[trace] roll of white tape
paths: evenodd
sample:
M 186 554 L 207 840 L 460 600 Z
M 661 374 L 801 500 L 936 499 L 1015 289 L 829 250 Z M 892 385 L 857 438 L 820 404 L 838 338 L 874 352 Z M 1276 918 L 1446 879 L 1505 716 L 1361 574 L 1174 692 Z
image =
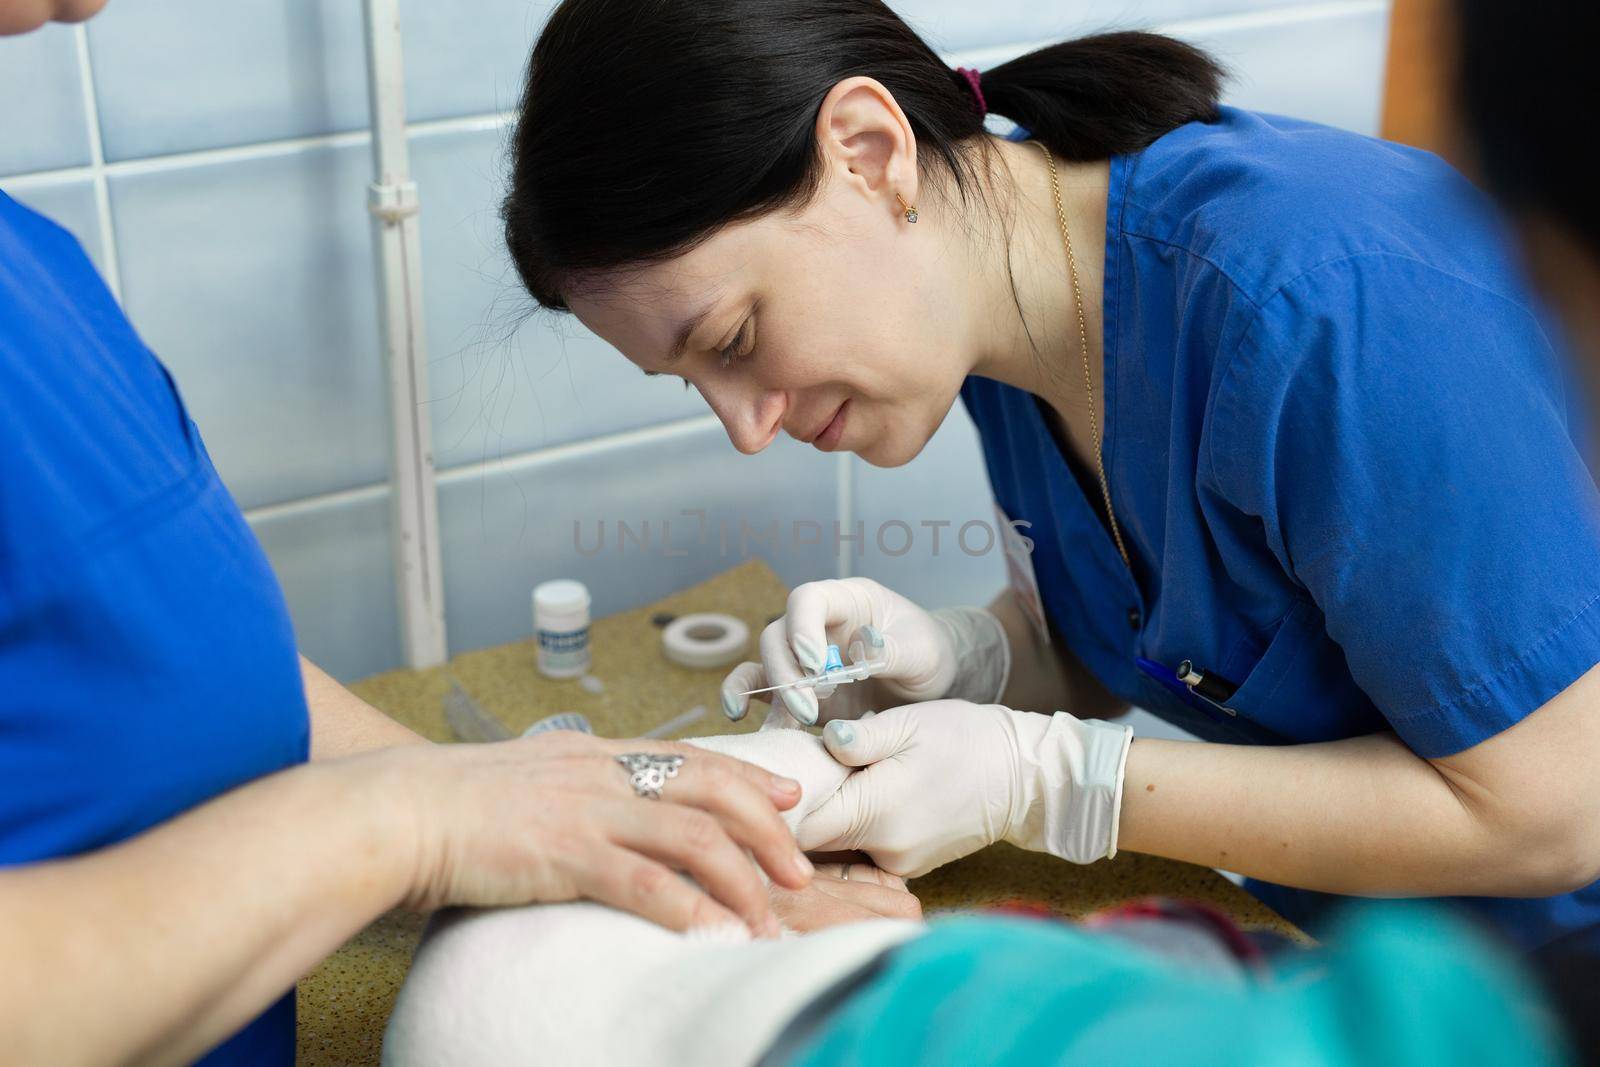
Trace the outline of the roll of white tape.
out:
M 729 615 L 717 613 L 695 613 L 678 617 L 664 628 L 662 638 L 665 655 L 676 664 L 692 668 L 711 668 L 730 665 L 739 661 L 748 646 L 749 632 L 745 623 Z
M 582 713 L 562 712 L 544 718 L 529 726 L 523 733 L 525 737 L 556 730 L 568 730 L 592 735 L 594 731 L 590 721 Z

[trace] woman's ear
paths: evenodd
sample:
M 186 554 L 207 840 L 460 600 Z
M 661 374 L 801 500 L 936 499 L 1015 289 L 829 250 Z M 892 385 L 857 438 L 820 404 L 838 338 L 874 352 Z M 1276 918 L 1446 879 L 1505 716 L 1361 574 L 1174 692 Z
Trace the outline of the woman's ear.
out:
M 890 92 L 875 79 L 857 76 L 840 81 L 829 92 L 821 104 L 816 123 L 816 136 L 820 156 L 827 170 L 876 205 L 897 215 L 903 214 L 902 198 L 906 205 L 917 203 L 918 179 L 915 138 L 908 120 Z

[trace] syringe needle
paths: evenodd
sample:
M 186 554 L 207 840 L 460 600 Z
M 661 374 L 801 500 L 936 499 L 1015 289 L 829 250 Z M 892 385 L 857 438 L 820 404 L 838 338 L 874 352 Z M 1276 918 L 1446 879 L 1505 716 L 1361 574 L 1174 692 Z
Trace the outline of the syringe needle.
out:
M 827 696 L 835 686 L 865 679 L 883 666 L 879 661 L 867 661 L 853 662 L 847 668 L 840 660 L 838 646 L 830 644 L 827 648 L 827 656 L 822 672 L 812 675 L 806 675 L 787 683 L 746 691 L 740 695 L 745 697 L 791 688 L 813 687 L 819 690 L 818 696 Z M 875 647 L 882 648 L 882 639 L 876 639 Z M 827 687 L 826 692 L 822 691 L 822 687 Z
M 800 683 L 796 682 L 792 682 L 758 689 L 746 691 L 740 695 L 745 696 L 750 696 L 795 687 Z

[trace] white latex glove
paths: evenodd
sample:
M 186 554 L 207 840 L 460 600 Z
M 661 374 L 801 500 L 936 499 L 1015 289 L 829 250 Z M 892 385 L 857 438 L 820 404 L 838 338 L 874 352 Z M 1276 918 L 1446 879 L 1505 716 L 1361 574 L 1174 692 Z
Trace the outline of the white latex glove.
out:
M 950 697 L 985 702 L 1001 698 L 1010 670 L 1010 649 L 1002 626 L 992 614 L 980 608 L 953 608 L 930 612 L 869 578 L 849 578 L 805 583 L 791 591 L 784 616 L 767 626 L 759 640 L 760 661 L 741 664 L 724 679 L 721 702 L 726 716 L 737 721 L 747 713 L 750 699 L 742 692 L 781 684 L 822 670 L 827 644 L 839 645 L 848 661 L 852 642 L 859 642 L 870 659 L 885 661 L 885 667 L 869 680 L 838 686 L 831 691 L 794 688 L 757 696 L 776 707 L 782 706 L 799 724 L 810 725 L 835 719 L 855 719 L 871 708 Z
M 826 748 L 842 763 L 859 768 L 827 802 L 801 821 L 797 841 L 805 851 L 863 850 L 885 871 L 913 878 L 1000 840 L 1084 864 L 1115 855 L 1124 772 L 1132 733 L 1129 727 L 1097 720 L 1080 720 L 1061 711 L 1049 716 L 953 699 L 897 708 L 856 721 L 830 721 L 823 735 Z

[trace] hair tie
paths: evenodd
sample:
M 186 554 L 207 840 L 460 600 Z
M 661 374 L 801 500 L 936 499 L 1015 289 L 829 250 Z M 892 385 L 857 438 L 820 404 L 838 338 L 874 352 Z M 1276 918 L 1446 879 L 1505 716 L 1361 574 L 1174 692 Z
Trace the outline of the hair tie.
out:
M 988 111 L 987 104 L 981 88 L 981 72 L 975 68 L 957 67 L 957 73 L 963 76 L 967 83 L 974 98 L 975 106 L 980 118 L 987 115 Z

